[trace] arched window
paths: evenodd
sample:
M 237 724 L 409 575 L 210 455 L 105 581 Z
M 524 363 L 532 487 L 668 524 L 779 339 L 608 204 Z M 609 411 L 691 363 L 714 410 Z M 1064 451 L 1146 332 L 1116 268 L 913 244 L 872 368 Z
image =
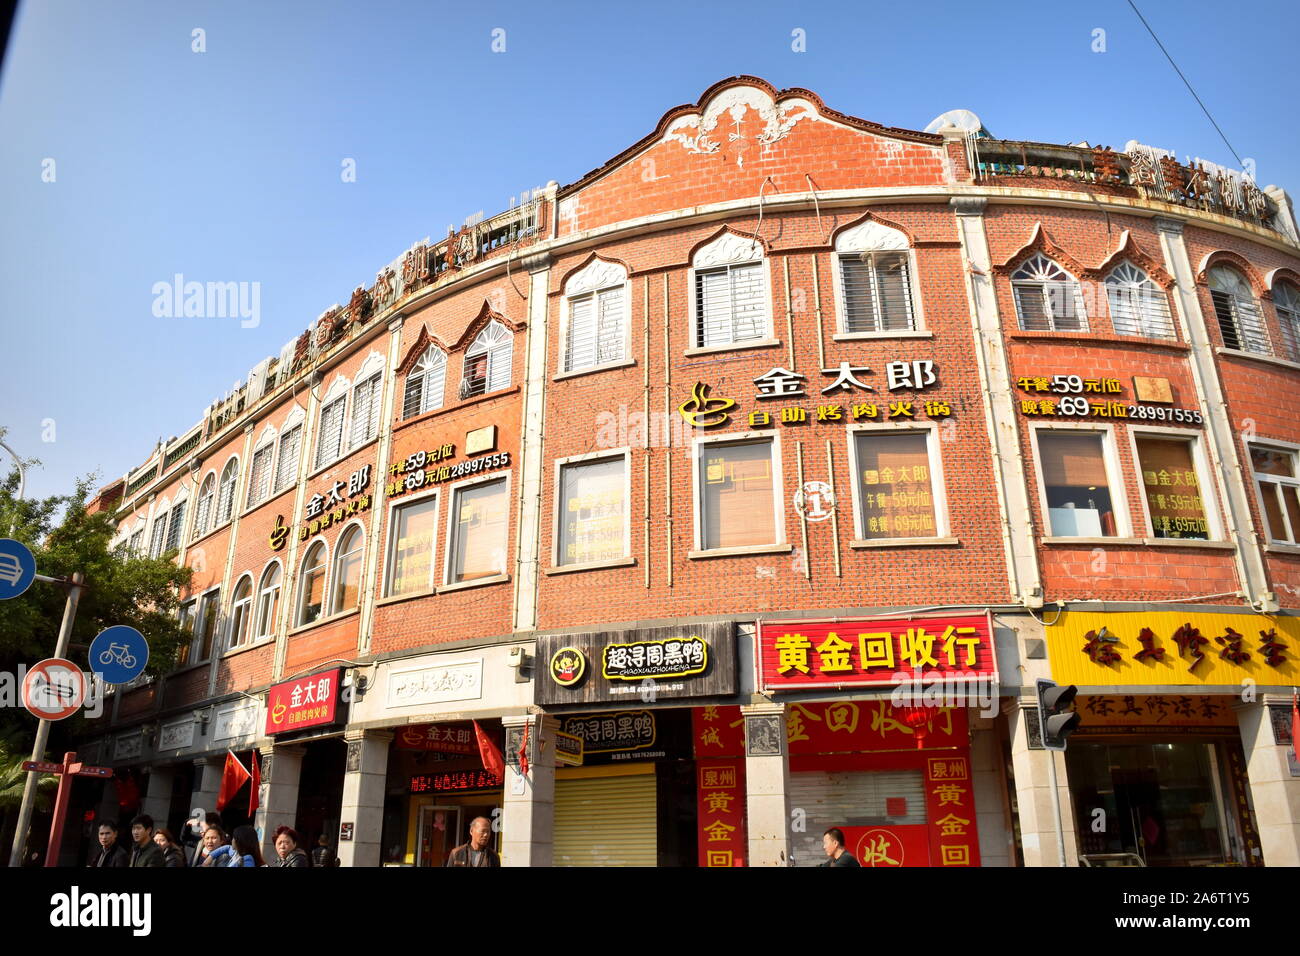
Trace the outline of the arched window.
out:
M 1167 297 L 1162 289 L 1144 272 L 1129 262 L 1123 262 L 1110 272 L 1105 281 L 1113 328 L 1116 334 L 1162 338 L 1174 338 L 1174 331 Z
M 443 406 L 447 359 L 445 353 L 431 344 L 420 357 L 407 375 L 404 395 L 402 417 L 407 419 Z
M 1078 282 L 1058 264 L 1040 253 L 1025 261 L 1012 275 L 1012 287 L 1020 328 L 1027 331 L 1089 331 Z
M 1272 354 L 1268 333 L 1250 286 L 1245 277 L 1235 269 L 1225 265 L 1210 268 L 1207 278 L 1213 304 L 1225 347 L 1231 349 L 1266 354 Z
M 163 504 L 154 516 L 150 539 L 149 558 L 158 558 L 164 553 L 167 533 L 167 513 Z
M 359 605 L 360 584 L 364 544 L 362 528 L 356 524 L 346 530 L 337 543 L 331 587 L 330 613 L 335 614 L 351 610 Z
M 627 356 L 627 271 L 621 265 L 596 259 L 570 277 L 565 284 L 566 319 L 561 372 L 569 372 L 623 361 Z
M 753 239 L 727 232 L 696 251 L 692 259 L 693 279 L 693 322 L 692 347 L 723 347 L 748 341 L 768 339 L 772 335 L 766 278 L 767 266 L 762 245 Z
M 210 530 L 216 489 L 216 473 L 209 473 L 199 489 L 196 517 L 191 540 L 196 540 Z
M 465 352 L 464 373 L 460 394 L 461 399 L 504 389 L 510 387 L 513 337 L 503 325 L 493 320 L 482 330 Z
M 187 507 L 187 499 L 179 499 L 174 505 L 170 514 L 165 547 L 167 551 L 178 550 L 181 544 L 183 528 Z
M 247 492 L 245 507 L 249 508 L 265 500 L 271 492 L 276 444 L 276 432 L 269 425 L 264 431 L 252 456 L 250 475 Z
M 282 573 L 280 563 L 274 562 L 266 569 L 262 577 L 258 590 L 255 625 L 255 641 L 269 637 L 274 633 L 280 593 Z
M 237 457 L 232 457 L 227 463 L 222 472 L 218 489 L 216 525 L 221 525 L 229 521 L 232 516 L 239 470 L 239 462 Z
M 1279 282 L 1274 287 L 1273 296 L 1287 359 L 1300 363 L 1300 288 L 1289 282 Z
M 253 606 L 253 582 L 251 576 L 245 575 L 237 584 L 233 594 L 231 613 L 231 627 L 229 641 L 229 648 L 241 647 L 249 639 Z
M 374 439 L 377 434 L 381 401 L 382 372 L 376 372 L 358 383 L 353 390 L 350 448 L 357 448 Z
M 277 493 L 293 485 L 297 480 L 303 433 L 303 426 L 299 415 L 298 424 L 286 425 L 286 430 L 281 434 L 278 445 L 278 456 L 274 486 Z
M 339 457 L 343 449 L 343 439 L 346 417 L 349 382 L 340 375 L 334 380 L 322 401 L 314 465 L 314 469 L 319 470 Z
M 322 612 L 325 587 L 326 544 L 322 541 L 317 541 L 307 550 L 302 567 L 297 614 L 297 625 L 302 626 L 312 623 L 320 617 Z
M 902 232 L 869 220 L 839 233 L 835 244 L 838 263 L 838 280 L 840 295 L 840 332 L 849 333 L 904 331 L 916 329 L 911 276 L 911 260 L 908 240 Z

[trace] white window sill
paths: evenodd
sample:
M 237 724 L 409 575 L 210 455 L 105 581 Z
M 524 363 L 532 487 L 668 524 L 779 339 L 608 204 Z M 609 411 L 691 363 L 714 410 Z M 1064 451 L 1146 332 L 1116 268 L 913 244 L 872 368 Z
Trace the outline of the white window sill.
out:
M 1216 349 L 1217 354 L 1229 357 L 1251 360 L 1295 370 L 1300 370 L 1300 363 L 1271 355 L 1222 347 Z
M 887 339 L 933 339 L 934 333 L 929 330 L 887 330 L 883 331 L 845 333 L 834 333 L 831 340 L 839 342 L 864 341 Z
M 415 599 L 434 596 L 438 593 L 438 589 L 432 586 L 420 590 L 402 594 L 385 596 L 379 599 L 375 602 L 375 606 L 378 607 L 395 604 Z
M 364 450 L 370 445 L 375 444 L 378 439 L 378 434 L 376 436 L 352 448 L 346 449 L 337 457 L 328 463 L 315 469 L 307 475 L 307 481 L 314 479 L 338 465 L 348 458 Z M 372 481 L 374 477 L 372 473 Z
M 791 553 L 794 545 L 787 543 L 782 544 L 760 545 L 694 551 L 688 552 L 687 558 L 693 560 L 770 554 Z
M 1163 546 L 1186 547 L 1230 551 L 1235 550 L 1235 545 L 1231 542 L 1216 540 L 1161 538 L 1143 538 L 1142 542 L 1149 546 Z
M 563 566 L 554 567 L 543 569 L 543 573 L 548 576 L 603 569 L 631 566 L 636 565 L 636 559 L 630 556 L 621 558 Z
M 1282 542 L 1271 542 L 1263 547 L 1266 552 L 1284 554 L 1300 555 L 1300 545 L 1296 545 Z
M 761 340 L 746 341 L 721 345 L 694 347 L 685 350 L 684 355 L 689 357 L 724 352 L 773 347 L 781 346 L 781 341 L 775 337 Z
M 336 613 L 329 616 L 323 616 L 318 618 L 310 623 L 296 626 L 287 633 L 288 638 L 299 634 L 346 618 L 353 615 L 359 615 L 359 608 L 354 608 L 347 611 Z
M 248 643 L 227 650 L 221 655 L 221 659 L 224 660 L 238 655 L 270 644 L 274 644 L 275 639 L 274 635 L 269 635 Z
M 507 582 L 511 580 L 510 575 L 506 574 L 500 574 L 492 576 L 439 586 L 435 592 L 440 594 L 484 586 Z
M 1140 546 L 1146 542 L 1143 538 L 1112 536 L 1114 537 L 1095 537 L 1041 536 L 1040 543 L 1047 545 L 1084 546 L 1099 545 Z
M 579 377 L 615 369 L 628 367 L 636 365 L 636 360 L 630 358 L 622 360 L 560 372 L 553 376 L 553 381 Z
M 855 539 L 850 542 L 850 548 L 865 549 L 889 547 L 942 546 L 952 546 L 960 543 L 958 538 L 952 537 L 915 537 L 911 538 Z

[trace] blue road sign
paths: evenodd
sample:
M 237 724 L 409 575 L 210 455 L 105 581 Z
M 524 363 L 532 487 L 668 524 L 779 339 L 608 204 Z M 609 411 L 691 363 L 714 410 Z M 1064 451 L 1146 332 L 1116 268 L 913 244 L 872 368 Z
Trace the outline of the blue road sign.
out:
M 13 539 L 3 538 L 0 542 L 0 600 L 15 598 L 24 593 L 34 580 L 36 572 L 35 560 L 29 549 L 22 543 Z
M 139 631 L 129 626 L 119 625 L 105 629 L 92 642 L 89 653 L 90 671 L 103 675 L 105 682 L 115 685 L 127 683 L 140 674 L 148 661 L 149 649 L 146 640 Z

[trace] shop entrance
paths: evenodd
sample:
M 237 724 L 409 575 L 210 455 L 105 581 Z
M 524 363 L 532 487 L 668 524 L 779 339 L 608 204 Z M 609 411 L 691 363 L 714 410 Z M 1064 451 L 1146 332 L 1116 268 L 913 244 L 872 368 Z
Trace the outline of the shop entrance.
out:
M 1233 859 L 1215 743 L 1203 742 L 1117 743 L 1072 743 L 1066 757 L 1072 795 L 1076 811 L 1080 853 L 1090 857 L 1129 853 L 1146 866 L 1219 864 Z
M 452 848 L 457 845 L 456 836 L 461 831 L 461 808 L 454 806 L 434 806 L 421 807 L 417 847 L 417 867 L 442 866 Z

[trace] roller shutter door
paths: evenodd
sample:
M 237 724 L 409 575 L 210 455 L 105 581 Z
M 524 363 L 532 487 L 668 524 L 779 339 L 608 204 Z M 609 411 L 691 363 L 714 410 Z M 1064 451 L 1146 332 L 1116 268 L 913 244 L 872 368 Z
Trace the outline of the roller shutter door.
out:
M 632 775 L 557 779 L 555 785 L 554 840 L 554 866 L 657 866 L 657 848 L 656 777 L 653 773 Z
M 920 770 L 911 771 L 797 772 L 790 775 L 790 810 L 802 809 L 806 815 L 804 832 L 793 832 L 791 849 L 797 866 L 817 866 L 826 860 L 821 837 L 828 827 L 921 824 L 926 824 L 925 796 L 923 775 Z M 906 816 L 887 816 L 887 798 L 903 798 L 906 802 Z

